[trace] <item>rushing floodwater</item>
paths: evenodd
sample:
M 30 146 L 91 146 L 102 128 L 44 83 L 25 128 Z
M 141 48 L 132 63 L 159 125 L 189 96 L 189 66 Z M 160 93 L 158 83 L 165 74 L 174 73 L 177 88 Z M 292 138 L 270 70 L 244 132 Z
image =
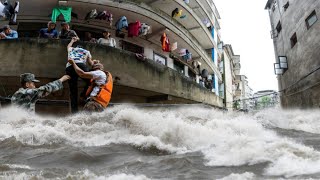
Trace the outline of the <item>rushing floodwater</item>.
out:
M 222 112 L 205 107 L 192 107 L 145 109 L 126 106 L 115 106 L 102 113 L 91 115 L 80 114 L 63 118 L 35 116 L 19 109 L 10 108 L 0 109 L 0 179 L 105 179 L 112 180 L 179 179 L 221 179 L 225 180 L 242 179 L 320 179 L 320 110 L 308 111 L 271 109 L 259 112 L 246 114 Z

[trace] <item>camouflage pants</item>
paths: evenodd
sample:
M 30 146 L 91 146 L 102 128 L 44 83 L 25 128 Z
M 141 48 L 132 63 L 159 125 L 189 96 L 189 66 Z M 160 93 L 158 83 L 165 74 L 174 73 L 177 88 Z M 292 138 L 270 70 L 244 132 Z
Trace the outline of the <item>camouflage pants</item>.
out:
M 85 105 L 83 109 L 84 111 L 91 112 L 101 112 L 105 109 L 102 105 L 97 102 L 93 100 L 89 100 Z

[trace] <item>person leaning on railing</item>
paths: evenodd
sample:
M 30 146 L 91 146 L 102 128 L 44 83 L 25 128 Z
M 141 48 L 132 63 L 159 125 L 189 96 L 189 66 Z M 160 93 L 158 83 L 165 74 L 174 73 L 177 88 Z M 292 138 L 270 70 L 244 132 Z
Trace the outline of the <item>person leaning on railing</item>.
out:
M 72 39 L 74 37 L 78 38 L 78 36 L 74 30 L 71 30 L 69 24 L 66 22 L 62 22 L 61 24 L 61 28 L 62 28 L 59 34 L 59 38 L 62 39 Z
M 47 28 L 44 28 L 40 29 L 39 36 L 41 38 L 57 39 L 58 37 L 58 33 L 56 29 L 55 30 L 56 26 L 56 23 L 51 21 L 49 21 L 47 25 Z
M 0 39 L 16 39 L 18 38 L 18 34 L 17 31 L 11 29 L 9 25 L 5 25 L 3 28 L 3 30 L 0 34 Z

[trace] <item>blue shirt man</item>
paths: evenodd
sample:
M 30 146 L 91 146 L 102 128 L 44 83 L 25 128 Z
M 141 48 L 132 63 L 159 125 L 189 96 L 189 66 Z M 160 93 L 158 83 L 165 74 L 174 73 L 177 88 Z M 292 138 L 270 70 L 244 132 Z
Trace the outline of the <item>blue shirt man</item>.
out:
M 50 21 L 49 21 L 47 26 L 48 26 L 47 28 L 43 28 L 40 30 L 40 34 L 39 37 L 42 38 L 51 38 L 49 39 L 53 38 L 56 39 L 54 38 L 58 38 L 58 33 L 56 29 L 55 31 L 56 24 L 54 22 Z
M 11 29 L 9 25 L 5 25 L 3 28 L 3 30 L 0 34 L 0 39 L 16 39 L 18 38 L 18 34 L 17 31 Z

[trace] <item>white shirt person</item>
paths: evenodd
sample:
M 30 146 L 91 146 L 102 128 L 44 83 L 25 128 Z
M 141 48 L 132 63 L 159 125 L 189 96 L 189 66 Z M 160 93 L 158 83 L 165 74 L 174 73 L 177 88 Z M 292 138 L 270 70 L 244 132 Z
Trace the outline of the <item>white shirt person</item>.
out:
M 100 44 L 112 47 L 116 47 L 116 41 L 113 37 L 112 39 L 110 32 L 106 30 L 104 30 L 102 34 L 103 34 L 103 38 L 99 38 L 97 42 L 99 44 Z

